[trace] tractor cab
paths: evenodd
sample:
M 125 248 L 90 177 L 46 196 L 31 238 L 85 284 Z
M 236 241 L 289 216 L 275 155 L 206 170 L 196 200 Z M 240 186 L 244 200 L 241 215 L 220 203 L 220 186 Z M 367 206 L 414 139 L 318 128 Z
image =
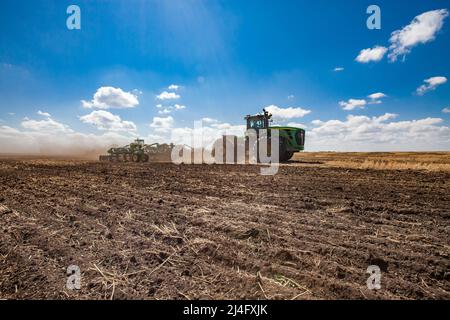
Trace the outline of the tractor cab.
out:
M 143 139 L 135 139 L 133 143 L 131 143 L 130 147 L 135 150 L 142 150 L 144 148 L 145 144 Z
M 248 115 L 244 118 L 247 122 L 247 130 L 249 129 L 253 129 L 257 130 L 262 129 L 267 129 L 269 128 L 269 124 L 272 120 L 271 119 L 272 115 L 264 109 L 263 110 L 263 114 L 252 115 Z

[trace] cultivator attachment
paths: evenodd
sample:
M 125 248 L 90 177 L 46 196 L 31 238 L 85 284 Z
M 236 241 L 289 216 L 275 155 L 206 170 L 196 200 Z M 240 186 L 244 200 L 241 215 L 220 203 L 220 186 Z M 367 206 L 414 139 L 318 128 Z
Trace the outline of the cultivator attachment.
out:
M 108 155 L 102 155 L 99 157 L 99 161 L 121 162 L 165 162 L 170 161 L 171 157 L 171 152 L 174 146 L 173 144 L 163 144 L 155 143 L 148 145 L 143 142 L 145 141 L 141 139 L 137 139 L 132 143 L 123 147 L 110 148 L 108 151 Z

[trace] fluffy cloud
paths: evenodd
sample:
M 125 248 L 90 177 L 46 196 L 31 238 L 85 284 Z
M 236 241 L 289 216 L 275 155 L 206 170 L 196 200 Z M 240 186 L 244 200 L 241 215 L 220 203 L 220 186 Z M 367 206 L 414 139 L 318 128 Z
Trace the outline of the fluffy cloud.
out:
M 389 48 L 390 52 L 388 56 L 391 61 L 396 61 L 399 56 L 405 56 L 411 52 L 412 48 L 420 44 L 424 44 L 434 40 L 438 31 L 442 28 L 445 19 L 448 15 L 448 10 L 442 9 L 438 10 L 429 11 L 415 17 L 411 23 L 403 28 L 404 29 L 394 31 L 391 36 L 390 41 L 391 44 Z
M 192 128 L 186 127 L 174 128 L 171 130 L 171 134 L 169 140 L 177 144 L 185 144 L 191 146 L 193 145 L 198 146 L 211 147 L 214 142 L 222 137 L 222 135 L 228 135 L 243 136 L 246 129 L 246 125 L 232 125 L 228 123 L 215 123 L 215 124 Z
M 350 99 L 347 101 L 340 101 L 339 104 L 343 109 L 349 111 L 357 109 L 364 109 L 366 105 L 371 104 L 381 104 L 382 102 L 380 99 L 387 97 L 387 95 L 381 92 L 379 92 L 368 95 L 369 100 L 363 99 Z
M 159 104 L 159 105 L 155 106 L 160 109 L 158 112 L 160 114 L 169 114 L 174 111 L 179 110 L 185 109 L 187 107 L 184 105 L 176 104 L 172 106 L 168 106 L 163 108 L 163 106 Z
M 443 114 L 444 113 L 448 113 L 446 114 L 450 113 L 450 108 L 448 107 L 446 107 L 442 109 Z
M 93 125 L 99 129 L 99 130 L 118 131 L 134 132 L 137 130 L 136 126 L 133 122 L 127 121 L 122 121 L 119 115 L 115 115 L 107 111 L 102 110 L 98 110 L 90 113 L 90 114 L 80 117 L 80 120 L 85 123 Z
M 368 98 L 372 99 L 373 100 L 377 100 L 388 96 L 383 93 L 379 92 L 378 93 L 374 93 L 368 96 Z
M 168 89 L 171 90 L 175 90 L 175 91 L 179 89 L 181 87 L 179 85 L 171 84 L 172 85 L 168 86 Z
M 274 119 L 282 120 L 286 120 L 296 118 L 300 118 L 312 112 L 309 110 L 305 110 L 307 109 L 289 107 L 287 108 L 281 108 L 277 106 L 273 105 L 271 105 L 265 108 L 265 109 L 272 114 Z
M 180 98 L 180 95 L 176 94 L 177 93 L 164 91 L 155 97 L 159 100 L 175 100 Z
M 170 130 L 173 126 L 174 125 L 174 121 L 173 117 L 169 116 L 167 117 L 154 117 L 151 123 L 150 122 L 150 127 L 154 129 L 158 132 L 166 132 Z
M 190 146 L 194 145 L 199 146 L 209 147 L 218 139 L 222 137 L 222 135 L 230 135 L 243 136 L 247 127 L 243 124 L 235 125 L 228 123 L 221 122 L 215 119 L 206 117 L 201 119 L 201 121 L 193 122 L 191 127 L 174 127 L 174 118 L 170 117 L 155 117 L 150 125 L 154 130 L 156 134 L 153 133 L 148 136 L 148 141 L 163 142 L 172 142 L 176 144 L 185 144 Z
M 308 151 L 401 151 L 450 150 L 450 128 L 444 125 L 441 118 L 428 118 L 405 121 L 394 121 L 398 115 L 387 113 L 378 117 L 356 116 L 350 115 L 344 120 L 313 121 L 311 127 L 307 132 L 306 147 Z M 61 124 L 48 130 L 18 129 L 7 126 L 0 126 L 0 143 L 3 153 L 18 153 L 71 156 L 81 156 L 96 159 L 99 154 L 104 154 L 109 147 L 125 145 L 135 138 L 132 134 L 113 131 L 108 131 L 100 135 L 79 133 L 72 130 L 59 130 L 68 126 Z M 174 121 L 168 117 L 153 120 L 154 127 L 172 129 L 158 134 L 151 134 L 146 137 L 147 142 L 171 142 L 192 145 L 192 137 L 197 138 L 201 137 L 205 146 L 209 145 L 223 134 L 242 136 L 246 125 L 234 125 L 207 118 L 211 124 L 199 128 L 173 127 Z M 292 123 L 288 124 L 297 127 L 307 127 L 301 124 Z M 34 121 L 27 119 L 23 121 Z
M 162 108 L 164 109 L 160 109 L 158 112 L 158 114 L 162 115 L 166 114 L 170 114 L 172 111 L 172 109 L 166 108 Z
M 50 118 L 51 116 L 51 114 L 47 112 L 43 112 L 40 110 L 36 113 L 39 115 Z
M 429 118 L 406 121 L 395 121 L 398 115 L 390 113 L 385 114 L 375 117 L 349 115 L 345 120 L 313 121 L 311 128 L 307 130 L 307 137 L 306 148 L 310 151 L 324 151 L 328 150 L 339 151 L 380 151 L 425 150 L 450 150 L 450 128 L 444 125 L 441 118 Z M 157 141 L 172 142 L 180 144 L 209 146 L 223 135 L 231 135 L 242 136 L 245 131 L 245 125 L 235 125 L 221 122 L 207 117 L 210 121 L 203 119 L 203 126 L 193 127 L 175 127 L 158 122 L 158 126 L 171 127 L 165 133 L 158 135 Z M 289 123 L 290 126 L 307 128 L 302 123 Z
M 387 97 L 387 95 L 383 93 L 379 92 L 378 93 L 374 93 L 368 96 L 368 98 L 371 100 L 367 103 L 370 104 L 380 104 L 383 102 L 380 99 Z
M 374 47 L 361 50 L 359 54 L 356 58 L 355 60 L 361 63 L 377 62 L 378 61 L 382 60 L 388 49 L 386 47 L 380 46 L 376 46 Z
M 311 130 L 307 131 L 307 149 L 312 150 L 358 151 L 390 151 L 413 150 L 450 150 L 450 128 L 442 125 L 443 120 L 439 118 L 428 118 L 416 120 L 404 121 L 393 121 L 398 115 L 387 113 L 378 117 L 357 116 L 349 115 L 345 121 L 337 120 L 322 121 L 316 120 L 311 123 L 316 126 Z
M 21 122 L 21 126 L 26 129 L 34 131 L 50 133 L 73 132 L 68 126 L 56 121 L 47 113 L 44 114 L 48 118 L 44 120 L 34 120 L 26 118 Z
M 206 117 L 205 117 L 201 119 L 203 122 L 208 123 L 218 123 L 219 121 L 215 119 Z
M 137 96 L 134 93 L 126 92 L 119 88 L 109 87 L 100 87 L 96 92 L 93 97 L 92 101 L 87 101 L 83 100 L 81 101 L 84 108 L 94 108 L 101 109 L 118 108 L 116 109 L 125 108 L 132 108 L 138 105 L 139 103 Z
M 340 101 L 339 104 L 343 109 L 348 111 L 356 109 L 362 109 L 366 106 L 367 102 L 365 99 L 350 99 L 347 101 Z
M 447 82 L 447 78 L 446 77 L 438 76 L 439 77 L 434 77 L 424 80 L 424 81 L 426 84 L 421 85 L 416 91 L 418 95 L 423 95 L 427 92 L 430 91 L 435 90 L 437 86 L 444 84 Z
M 302 123 L 299 123 L 291 122 L 287 124 L 287 126 L 299 128 L 303 128 L 304 129 L 308 127 L 308 126 Z

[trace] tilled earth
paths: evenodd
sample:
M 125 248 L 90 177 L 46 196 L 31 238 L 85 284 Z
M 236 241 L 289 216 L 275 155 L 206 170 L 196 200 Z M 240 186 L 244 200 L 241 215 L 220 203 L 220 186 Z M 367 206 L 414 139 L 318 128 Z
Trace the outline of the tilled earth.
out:
M 330 168 L 312 163 L 292 163 L 282 166 L 276 176 L 261 176 L 259 166 L 235 165 L 115 164 L 94 162 L 35 160 L 0 160 L 0 298 L 11 299 L 344 299 L 450 299 L 449 255 L 450 172 L 435 172 Z M 381 269 L 381 290 L 369 290 L 366 283 L 369 276 L 366 272 L 369 265 L 378 265 Z M 66 286 L 69 265 L 78 265 L 81 271 L 81 290 L 69 290 Z

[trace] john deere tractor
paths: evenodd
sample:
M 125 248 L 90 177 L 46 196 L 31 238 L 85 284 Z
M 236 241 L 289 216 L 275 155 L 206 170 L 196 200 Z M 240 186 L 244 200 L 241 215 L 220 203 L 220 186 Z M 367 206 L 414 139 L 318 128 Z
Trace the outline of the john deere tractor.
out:
M 270 126 L 272 115 L 263 108 L 263 114 L 248 115 L 244 118 L 247 122 L 247 132 L 245 136 L 239 137 L 232 135 L 224 135 L 219 139 L 215 141 L 212 152 L 213 157 L 220 163 L 241 163 L 249 161 L 260 163 L 262 159 L 259 158 L 259 147 L 265 145 L 268 155 L 272 158 L 271 148 L 272 144 L 271 140 L 275 129 L 278 133 L 279 141 L 279 157 L 278 162 L 285 162 L 292 158 L 293 154 L 304 150 L 305 136 L 305 130 L 300 128 L 285 126 Z M 250 137 L 248 134 L 251 129 L 256 135 L 256 139 Z M 239 154 L 238 149 L 245 149 L 245 155 Z M 232 147 L 226 147 L 227 145 Z M 231 152 L 227 155 L 230 150 Z
M 305 136 L 305 130 L 300 128 L 285 126 L 270 126 L 272 115 L 263 108 L 263 113 L 255 115 L 247 115 L 245 118 L 247 122 L 247 129 L 255 129 L 257 136 L 257 145 L 248 147 L 257 149 L 261 143 L 267 143 L 270 148 L 270 141 L 271 132 L 275 130 L 279 132 L 279 162 L 285 162 L 292 158 L 293 154 L 304 150 Z M 261 129 L 267 129 L 267 138 L 266 135 L 260 137 L 259 133 Z M 257 155 L 257 152 L 253 153 Z

